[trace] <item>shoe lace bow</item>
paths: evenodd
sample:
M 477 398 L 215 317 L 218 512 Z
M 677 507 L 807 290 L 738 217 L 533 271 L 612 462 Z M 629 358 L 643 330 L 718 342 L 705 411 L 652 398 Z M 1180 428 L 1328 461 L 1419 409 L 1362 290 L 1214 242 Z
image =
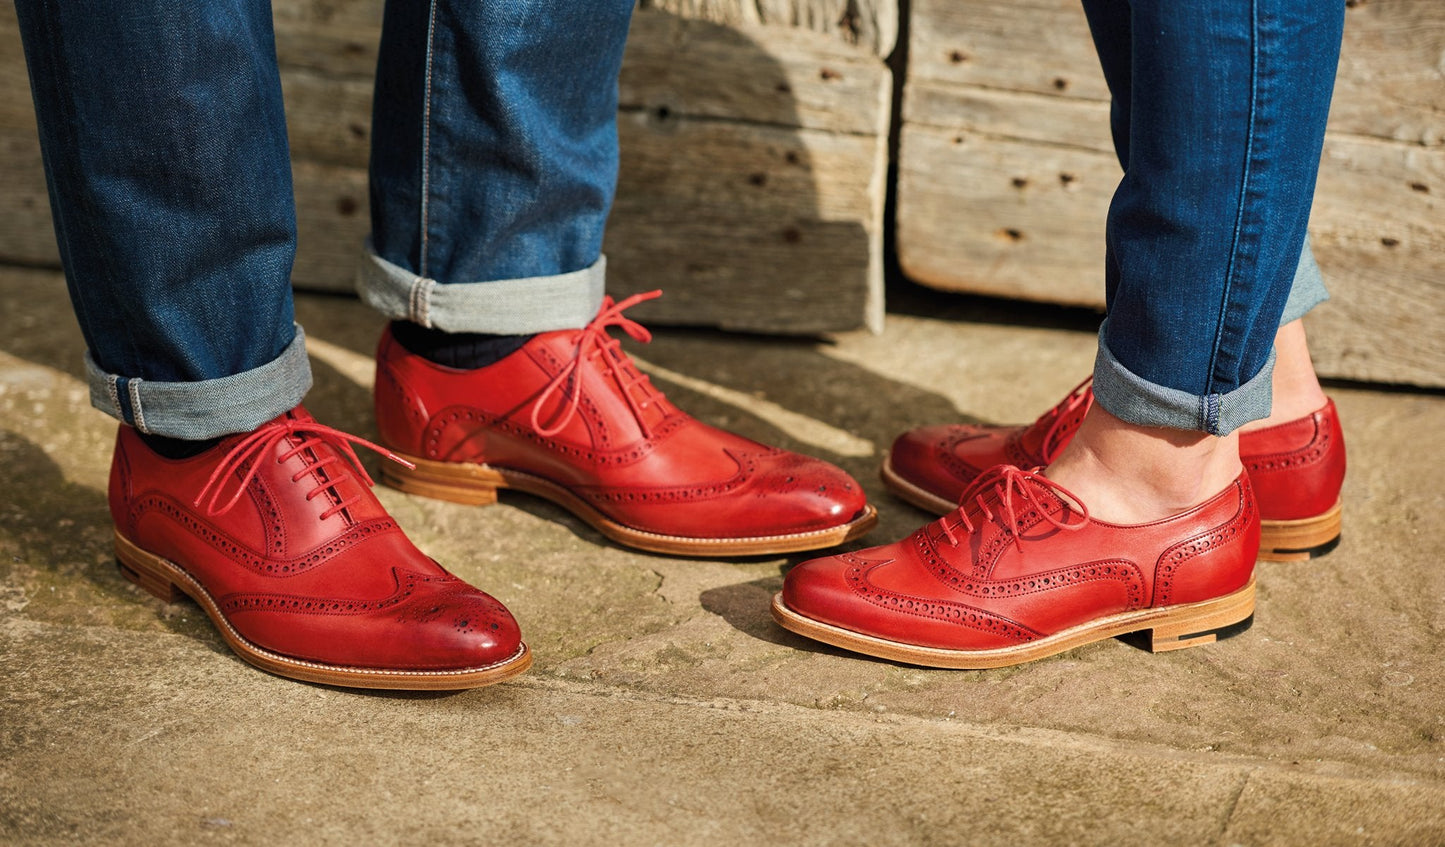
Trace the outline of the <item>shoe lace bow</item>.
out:
M 1018 547 L 1022 549 L 1021 530 L 1018 517 L 1018 506 L 1031 506 L 1044 522 L 1062 531 L 1078 531 L 1089 523 L 1089 511 L 1078 498 L 1062 486 L 1042 475 L 1042 468 L 1026 470 L 1010 465 L 998 465 L 984 472 L 961 495 L 958 509 L 935 522 L 951 546 L 958 546 L 960 540 L 953 530 L 959 523 L 970 533 L 976 533 L 977 529 L 969 513 L 999 525 Z M 1071 520 L 1055 515 L 1040 495 L 1047 491 L 1071 507 L 1064 512 L 1074 511 L 1078 519 Z
M 1078 427 L 1084 415 L 1092 404 L 1093 398 L 1090 375 L 1077 385 L 1050 413 L 1050 423 L 1043 436 L 1041 447 L 1041 453 L 1046 462 L 1051 462 L 1056 458 Z
M 302 456 L 304 466 L 290 477 L 292 482 L 298 482 L 304 477 L 346 459 L 339 470 L 317 475 L 319 484 L 305 495 L 308 502 L 330 490 L 336 501 L 319 516 L 324 520 L 354 504 L 361 498 L 359 493 L 343 498 L 337 491 L 337 486 L 353 477 L 345 464 L 354 468 L 369 487 L 375 484 L 363 466 L 352 444 L 362 445 L 409 468 L 414 468 L 413 464 L 381 446 L 362 438 L 312 421 L 285 419 L 265 424 L 235 444 L 219 462 L 192 505 L 198 508 L 205 502 L 207 516 L 223 515 L 234 507 L 260 469 L 262 460 L 279 442 L 295 436 L 300 442 L 276 457 L 276 463 L 282 464 L 297 456 Z M 231 497 L 222 504 L 227 479 L 250 463 Z M 312 449 L 324 445 L 331 445 L 336 451 L 319 451 Z
M 645 327 L 624 315 L 624 311 L 639 303 L 662 296 L 660 290 L 634 294 L 617 303 L 611 296 L 605 296 L 600 310 L 595 318 L 579 332 L 572 356 L 540 393 L 531 413 L 531 424 L 538 434 L 550 437 L 562 431 L 575 415 L 581 400 L 581 392 L 579 368 L 582 362 L 604 356 L 611 360 L 604 372 L 612 375 L 645 436 L 651 437 L 652 432 L 643 415 L 656 391 L 648 378 L 629 363 L 620 349 L 621 341 L 607 333 L 610 327 L 619 327 L 637 342 L 646 343 L 653 337 Z M 541 421 L 542 410 L 556 392 L 564 392 L 567 402 L 551 426 L 544 426 Z M 641 399 L 634 395 L 633 387 L 641 386 L 645 397 Z

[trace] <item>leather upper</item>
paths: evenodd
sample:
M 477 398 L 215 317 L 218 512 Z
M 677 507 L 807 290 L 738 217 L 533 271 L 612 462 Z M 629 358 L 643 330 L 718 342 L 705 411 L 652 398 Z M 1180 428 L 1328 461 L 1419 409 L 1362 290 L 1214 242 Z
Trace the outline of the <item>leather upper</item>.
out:
M 540 333 L 518 351 L 487 367 L 463 371 L 437 365 L 407 351 L 386 332 L 377 352 L 376 409 L 382 442 L 403 453 L 435 461 L 473 463 L 528 473 L 563 487 L 609 518 L 633 528 L 668 535 L 710 538 L 791 534 L 840 526 L 865 510 L 863 489 L 844 471 L 825 462 L 755 442 L 698 421 L 677 408 L 640 373 L 611 337 L 584 345 L 586 329 Z
M 275 440 L 259 439 L 242 455 L 244 435 L 233 436 L 197 457 L 174 461 L 153 453 L 130 427 L 119 427 L 109 486 L 110 509 L 119 532 L 142 549 L 181 567 L 206 589 L 232 627 L 251 643 L 284 656 L 339 666 L 427 670 L 480 667 L 508 659 L 519 650 L 520 634 L 515 620 L 498 601 L 453 576 L 416 549 L 348 462 L 348 450 L 317 434 L 314 419 L 300 408 L 257 430 L 273 432 Z
M 920 427 L 901 434 L 892 445 L 889 458 L 892 470 L 910 483 L 953 503 L 983 470 L 1002 463 L 1026 468 L 1050 465 L 1075 434 L 1094 398 L 1086 382 L 1058 405 L 1028 426 L 1008 426 L 951 424 Z M 1338 501 L 1345 473 L 1344 439 L 1333 400 L 1327 400 L 1326 405 L 1310 415 L 1266 429 L 1240 432 L 1240 456 L 1254 486 L 1263 520 L 1291 520 L 1311 517 L 1327 511 Z
M 1321 514 L 1338 502 L 1346 470 L 1346 455 L 1344 438 L 1335 404 L 1330 399 L 1324 407 L 1305 417 L 1267 428 L 1242 433 L 1240 441 L 1241 459 L 1257 494 L 1262 518 L 1266 520 L 1298 520 Z
M 1244 587 L 1251 577 L 1259 541 L 1259 519 L 1249 481 L 1242 475 L 1222 493 L 1181 515 L 1143 525 L 1121 526 L 1094 520 L 1062 498 L 1054 485 L 1040 476 L 1011 467 L 992 471 L 967 493 L 963 507 L 923 527 L 900 542 L 805 562 L 788 573 L 782 593 L 785 606 L 809 618 L 875 637 L 926 647 L 960 650 L 986 650 L 1022 644 L 1104 616 L 1137 609 L 1191 603 L 1223 596 Z

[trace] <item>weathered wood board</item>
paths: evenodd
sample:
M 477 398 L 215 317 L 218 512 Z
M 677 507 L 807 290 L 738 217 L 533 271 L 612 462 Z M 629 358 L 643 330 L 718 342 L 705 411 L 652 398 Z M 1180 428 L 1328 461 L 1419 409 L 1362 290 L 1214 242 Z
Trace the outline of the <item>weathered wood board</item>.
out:
M 900 264 L 912 279 L 945 289 L 1087 306 L 1102 306 L 1103 225 L 1110 197 L 1119 177 L 1107 126 L 1108 95 L 1077 0 L 915 0 L 911 8 L 908 76 L 904 87 L 896 236 Z M 1311 228 L 1315 250 L 1334 298 L 1310 317 L 1312 347 L 1320 371 L 1333 377 L 1445 386 L 1445 96 L 1445 5 L 1435 0 L 1378 0 L 1351 5 L 1347 13 L 1346 40 Z
M 642 319 L 770 332 L 810 332 L 880 325 L 882 318 L 882 221 L 892 78 L 882 60 L 898 27 L 895 2 L 846 0 L 773 0 L 766 4 L 705 3 L 684 11 L 737 23 L 731 27 L 645 8 L 636 14 L 620 82 L 622 162 L 617 203 L 606 236 L 611 290 L 619 294 L 662 287 L 668 295 L 637 310 Z M 292 277 L 299 288 L 350 291 L 360 246 L 369 228 L 365 170 L 370 140 L 371 83 L 381 16 L 381 0 L 299 0 L 275 3 L 277 47 L 287 108 L 298 214 L 298 252 Z M 0 262 L 58 265 L 14 8 L 0 5 L 0 173 L 5 173 L 6 191 L 0 194 Z
M 639 0 L 639 8 L 665 10 L 681 16 L 734 26 L 759 24 L 790 26 L 833 35 L 885 58 L 893 51 L 899 31 L 899 4 L 894 0 Z
M 620 132 L 623 154 L 616 205 L 607 235 L 610 287 L 623 293 L 662 287 L 668 294 L 637 311 L 647 319 L 773 332 L 812 332 L 882 323 L 882 227 L 891 85 L 889 70 L 877 57 L 829 37 L 804 30 L 759 26 L 728 27 L 656 13 L 638 12 L 622 75 Z

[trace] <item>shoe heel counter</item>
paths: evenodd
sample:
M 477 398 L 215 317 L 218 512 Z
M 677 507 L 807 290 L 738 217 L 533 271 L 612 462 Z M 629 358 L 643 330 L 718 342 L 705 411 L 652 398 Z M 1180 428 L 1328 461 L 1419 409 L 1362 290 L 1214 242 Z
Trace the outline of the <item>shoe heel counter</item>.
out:
M 124 430 L 118 429 L 114 447 L 108 483 L 108 505 L 115 527 L 124 534 L 132 534 L 133 527 L 130 526 L 130 509 L 133 488 L 132 484 L 130 461 L 125 445 Z
M 391 361 L 394 351 L 390 347 L 396 343 L 388 336 L 384 337 L 377 355 L 374 388 L 374 409 L 378 430 L 383 444 L 413 455 L 420 455 L 422 436 L 430 417 L 423 401 L 416 391 L 411 390 L 397 367 Z
M 1302 519 L 1317 516 L 1329 510 L 1338 503 L 1345 473 L 1345 443 L 1338 416 L 1332 405 L 1318 423 L 1317 433 L 1314 441 L 1300 452 L 1296 459 L 1299 463 L 1293 471 L 1277 475 L 1276 484 L 1283 484 L 1288 490 L 1272 492 L 1281 502 L 1294 504 L 1289 513 L 1280 515 L 1278 519 Z M 1266 513 L 1265 518 L 1276 519 L 1275 515 Z
M 1155 571 L 1154 606 L 1162 606 L 1205 601 L 1237 590 L 1248 584 L 1253 575 L 1260 544 L 1260 518 L 1253 490 L 1247 478 L 1242 476 L 1234 485 L 1237 506 L 1232 516 L 1222 523 L 1173 546 L 1158 559 Z
M 1252 482 L 1259 499 L 1262 518 L 1268 521 L 1291 521 L 1313 518 L 1326 512 L 1338 503 L 1345 473 L 1345 441 L 1337 414 L 1332 403 L 1326 409 L 1303 421 L 1312 423 L 1312 437 L 1306 442 L 1275 453 L 1253 457 L 1246 461 Z
M 1343 429 L 1337 412 L 1331 402 L 1329 419 L 1326 428 L 1330 435 L 1330 442 L 1323 463 L 1324 468 L 1321 486 L 1331 497 L 1332 503 L 1339 499 L 1347 469 L 1346 446 Z

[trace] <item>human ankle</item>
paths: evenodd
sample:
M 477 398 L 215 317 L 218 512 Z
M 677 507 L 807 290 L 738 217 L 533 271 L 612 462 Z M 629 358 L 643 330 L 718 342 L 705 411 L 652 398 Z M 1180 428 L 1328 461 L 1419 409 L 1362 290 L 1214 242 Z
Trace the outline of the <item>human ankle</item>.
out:
M 1275 343 L 1276 358 L 1272 378 L 1272 393 L 1271 414 L 1266 418 L 1242 426 L 1243 431 L 1258 430 L 1301 418 L 1314 412 L 1324 406 L 1326 399 L 1310 357 L 1302 320 L 1295 320 L 1281 327 L 1277 333 Z
M 1232 483 L 1243 471 L 1238 455 L 1238 436 L 1216 437 L 1189 431 L 1133 425 L 1113 416 L 1096 403 L 1089 411 L 1072 441 L 1044 473 L 1077 496 L 1095 519 L 1111 523 L 1138 524 L 1173 516 L 1206 501 Z

